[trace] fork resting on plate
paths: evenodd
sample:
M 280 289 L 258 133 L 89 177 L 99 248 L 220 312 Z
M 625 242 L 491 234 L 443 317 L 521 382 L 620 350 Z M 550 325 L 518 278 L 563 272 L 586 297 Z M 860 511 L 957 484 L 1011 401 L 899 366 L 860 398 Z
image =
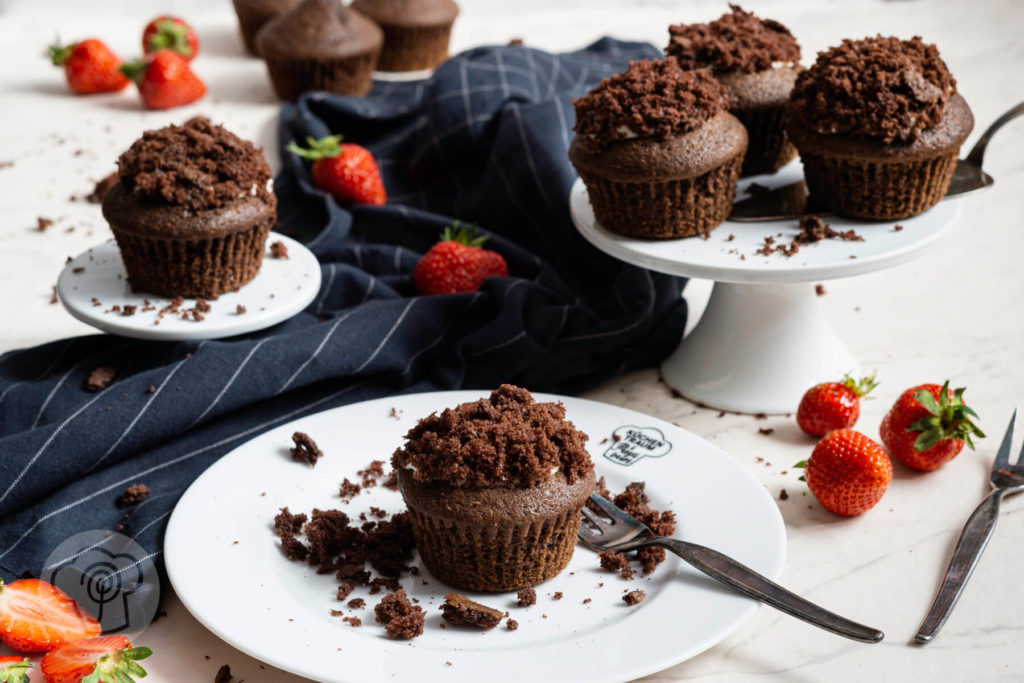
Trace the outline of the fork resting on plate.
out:
M 881 631 L 849 620 L 812 603 L 789 591 L 737 561 L 713 549 L 676 539 L 656 535 L 643 523 L 629 515 L 595 492 L 589 497 L 603 512 L 606 518 L 585 507 L 583 511 L 584 520 L 580 527 L 579 538 L 584 545 L 598 551 L 624 552 L 650 546 L 658 546 L 666 548 L 703 573 L 749 596 L 805 621 L 842 636 L 866 643 L 878 643 L 885 637 Z

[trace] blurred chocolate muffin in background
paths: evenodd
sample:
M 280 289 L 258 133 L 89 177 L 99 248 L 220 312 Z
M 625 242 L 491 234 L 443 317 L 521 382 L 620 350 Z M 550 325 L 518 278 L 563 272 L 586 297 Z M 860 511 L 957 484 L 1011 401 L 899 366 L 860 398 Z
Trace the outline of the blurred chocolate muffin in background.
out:
M 240 32 L 247 51 L 254 56 L 258 56 L 255 41 L 258 32 L 262 26 L 275 17 L 295 7 L 302 0 L 233 0 L 234 8 L 238 19 Z
M 377 23 L 384 32 L 384 45 L 378 65 L 378 70 L 399 72 L 435 68 L 447 59 L 451 29 L 460 9 L 453 0 L 353 0 L 352 7 Z

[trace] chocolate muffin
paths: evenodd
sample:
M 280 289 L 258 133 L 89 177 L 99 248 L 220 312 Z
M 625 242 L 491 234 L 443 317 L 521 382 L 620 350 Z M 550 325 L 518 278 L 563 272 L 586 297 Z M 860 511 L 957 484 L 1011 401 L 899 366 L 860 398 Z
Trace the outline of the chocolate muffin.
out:
M 929 209 L 944 197 L 957 162 L 958 150 L 973 128 L 973 117 L 936 47 L 916 37 L 909 41 L 879 36 L 860 40 L 844 40 L 841 45 L 820 53 L 814 65 L 798 76 L 786 114 L 787 133 L 800 152 L 808 188 L 815 199 L 835 211 L 858 218 L 889 220 L 912 216 Z
M 293 101 L 306 91 L 319 91 L 358 95 L 365 95 L 372 88 L 372 74 L 377 64 L 383 41 L 381 29 L 372 21 L 358 12 L 343 5 L 340 0 L 303 0 L 297 7 L 271 20 L 259 31 L 256 41 L 257 52 L 265 60 L 274 89 L 280 99 Z
M 796 150 L 786 137 L 783 123 L 784 109 L 799 71 L 800 46 L 787 28 L 777 21 L 759 18 L 736 5 L 730 5 L 731 12 L 708 24 L 673 25 L 669 27 L 670 41 L 665 51 L 685 69 L 707 68 L 725 86 L 729 97 L 729 111 L 743 123 L 748 132 L 749 142 L 742 169 L 742 176 L 773 172 L 796 156 Z
M 536 402 L 527 390 L 505 384 L 486 398 L 424 417 L 406 436 L 406 442 L 393 456 L 399 487 L 407 505 L 417 546 L 426 568 L 438 579 L 461 589 L 480 591 L 512 591 L 553 578 L 569 563 L 575 546 L 583 506 L 595 485 L 593 465 L 585 448 L 586 436 L 566 420 L 562 404 Z
M 604 227 L 623 235 L 646 238 L 677 238 L 707 233 L 722 222 L 729 213 L 747 144 L 747 132 L 741 123 L 727 111 L 728 98 L 724 87 L 706 70 L 683 70 L 674 59 L 631 62 L 626 72 L 606 79 L 582 98 L 574 99 L 576 136 L 569 148 L 569 159 L 585 183 L 596 218 Z
M 295 7 L 302 0 L 232 0 L 239 24 L 239 28 L 246 49 L 251 55 L 258 56 L 255 41 L 258 32 L 262 26 L 275 17 Z
M 101 208 L 117 242 L 133 290 L 169 297 L 211 297 L 237 289 L 254 278 L 261 266 L 267 235 L 276 222 L 276 199 L 272 190 L 272 175 L 260 149 L 200 116 L 184 123 L 146 132 L 118 160 L 119 181 L 105 195 Z
M 454 0 L 353 0 L 352 7 L 377 23 L 384 32 L 384 42 L 377 69 L 396 72 L 435 68 L 447 58 L 451 30 L 459 9 Z

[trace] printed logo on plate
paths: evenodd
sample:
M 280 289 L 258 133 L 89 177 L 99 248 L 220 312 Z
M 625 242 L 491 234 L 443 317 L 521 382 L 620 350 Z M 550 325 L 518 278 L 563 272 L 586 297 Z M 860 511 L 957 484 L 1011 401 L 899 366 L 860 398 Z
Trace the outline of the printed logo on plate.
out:
M 620 465 L 629 466 L 644 457 L 662 457 L 672 449 L 672 445 L 658 428 L 627 425 L 620 427 L 613 432 L 612 443 L 604 453 L 604 457 Z

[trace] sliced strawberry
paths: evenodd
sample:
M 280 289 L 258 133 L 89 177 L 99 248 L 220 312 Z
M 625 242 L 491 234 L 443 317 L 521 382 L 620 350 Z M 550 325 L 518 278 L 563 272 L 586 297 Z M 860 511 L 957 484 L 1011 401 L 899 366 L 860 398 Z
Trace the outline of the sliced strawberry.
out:
M 137 677 L 146 677 L 146 671 L 136 662 L 152 655 L 152 651 L 146 647 L 132 648 L 130 640 L 123 636 L 103 636 L 94 638 L 73 641 L 56 648 L 45 655 L 40 664 L 46 683 L 130 683 Z
M 20 653 L 37 653 L 46 652 L 68 641 L 96 636 L 101 632 L 100 624 L 96 619 L 79 608 L 75 601 L 57 587 L 38 579 L 23 579 L 4 586 L 0 580 L 0 641 Z
M 29 679 L 28 670 L 34 668 L 33 663 L 26 658 L 18 656 L 0 656 L 0 683 L 29 683 Z

